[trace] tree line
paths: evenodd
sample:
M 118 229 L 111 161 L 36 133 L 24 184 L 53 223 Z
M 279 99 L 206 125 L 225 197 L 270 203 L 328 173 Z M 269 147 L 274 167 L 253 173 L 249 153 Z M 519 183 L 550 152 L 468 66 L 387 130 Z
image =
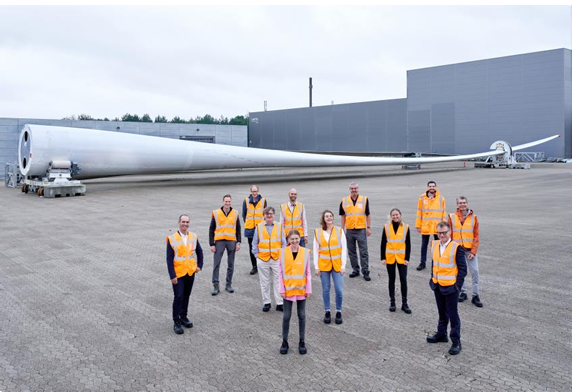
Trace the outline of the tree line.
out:
M 149 114 L 145 114 L 142 116 L 135 114 L 126 113 L 121 118 L 117 117 L 111 120 L 106 117 L 102 119 L 100 118 L 95 118 L 87 114 L 71 115 L 73 116 L 64 117 L 63 120 L 104 121 L 121 121 L 125 122 L 170 123 L 195 124 L 209 124 L 232 125 L 248 125 L 249 116 L 238 115 L 230 119 L 222 115 L 219 120 L 208 114 L 186 120 L 178 116 L 173 117 L 170 121 L 165 116 L 159 115 L 152 119 Z

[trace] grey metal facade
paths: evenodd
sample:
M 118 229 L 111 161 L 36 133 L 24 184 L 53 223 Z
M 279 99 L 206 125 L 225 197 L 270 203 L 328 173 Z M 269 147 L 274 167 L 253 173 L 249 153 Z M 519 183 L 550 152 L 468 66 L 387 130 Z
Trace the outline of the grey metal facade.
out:
M 505 140 L 514 145 L 520 144 L 556 134 L 562 134 L 562 138 L 533 148 L 534 151 L 543 151 L 547 157 L 571 157 L 571 124 L 565 120 L 571 117 L 571 51 L 566 49 L 554 50 L 413 70 L 407 72 L 408 128 L 408 148 L 413 151 L 453 154 L 463 154 L 487 150 L 495 140 Z
M 0 163 L 17 162 L 18 158 L 18 143 L 20 131 L 25 124 L 36 124 L 95 129 L 130 133 L 179 139 L 183 137 L 214 137 L 215 144 L 221 144 L 247 147 L 247 126 L 235 125 L 201 124 L 155 123 L 131 122 L 99 121 L 83 121 L 15 118 L 0 118 Z M 0 172 L 0 178 L 4 178 L 4 168 Z
M 390 152 L 410 152 L 458 154 L 486 151 L 495 140 L 506 140 L 513 146 L 560 133 L 561 138 L 531 149 L 544 152 L 547 157 L 571 157 L 571 118 L 572 96 L 571 73 L 571 49 L 558 49 L 546 51 L 407 71 L 407 99 L 402 99 L 250 113 L 249 134 L 249 146 L 273 149 L 303 151 Z
M 406 136 L 407 132 L 406 99 L 398 99 L 356 103 L 284 110 L 250 113 L 249 126 L 249 146 L 281 150 L 312 151 L 337 151 L 358 152 L 407 151 L 407 143 Z

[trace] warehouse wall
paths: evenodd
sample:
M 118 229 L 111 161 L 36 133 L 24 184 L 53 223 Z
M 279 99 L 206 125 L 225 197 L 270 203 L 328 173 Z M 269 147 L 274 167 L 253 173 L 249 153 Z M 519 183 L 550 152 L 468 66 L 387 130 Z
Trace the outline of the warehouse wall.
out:
M 250 113 L 249 132 L 249 146 L 282 150 L 305 151 L 388 152 L 412 152 L 454 154 L 463 154 L 487 151 L 493 142 L 500 139 L 516 145 L 557 134 L 564 136 L 547 144 L 534 147 L 531 151 L 544 152 L 547 157 L 571 157 L 571 106 L 572 97 L 571 74 L 571 49 L 557 49 L 546 51 L 407 71 L 407 99 L 402 99 Z
M 415 151 L 455 154 L 463 154 L 486 150 L 496 140 L 505 140 L 514 145 L 557 134 L 567 135 L 557 140 L 534 148 L 531 151 L 544 151 L 546 156 L 559 157 L 571 157 L 570 145 L 571 125 L 565 119 L 571 116 L 571 51 L 564 49 L 553 50 L 408 71 L 408 149 Z M 569 107 L 569 115 L 563 110 Z
M 406 135 L 407 126 L 406 107 L 406 99 L 377 101 L 273 111 L 250 113 L 249 130 L 249 146 L 270 149 L 300 151 L 336 151 L 359 152 L 406 151 L 407 146 Z

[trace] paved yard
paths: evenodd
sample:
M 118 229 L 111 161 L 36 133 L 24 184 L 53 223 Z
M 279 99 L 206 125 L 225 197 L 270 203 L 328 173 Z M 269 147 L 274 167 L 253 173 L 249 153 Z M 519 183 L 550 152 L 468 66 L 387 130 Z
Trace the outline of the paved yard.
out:
M 138 391 L 315 390 L 492 391 L 571 390 L 571 247 L 572 243 L 571 164 L 538 164 L 530 170 L 467 170 L 459 163 L 407 172 L 388 168 L 356 170 L 313 169 L 219 172 L 87 181 L 88 189 L 85 197 L 49 200 L 0 186 L 0 391 Z M 198 274 L 189 309 L 195 327 L 179 337 L 173 333 L 170 311 L 172 294 L 165 263 L 165 236 L 177 228 L 177 218 L 183 211 L 191 215 L 191 230 L 198 233 L 203 248 L 208 251 L 208 228 L 211 210 L 220 207 L 223 194 L 231 193 L 238 209 L 252 182 L 259 184 L 261 193 L 275 207 L 286 201 L 288 189 L 295 187 L 306 206 L 310 228 L 317 228 L 319 213 L 326 208 L 336 211 L 351 179 L 357 179 L 362 194 L 370 196 L 373 232 L 369 242 L 372 282 L 345 277 L 343 325 L 324 325 L 319 278 L 313 277 L 313 293 L 307 305 L 307 356 L 301 356 L 294 349 L 299 338 L 296 317 L 291 320 L 291 350 L 287 356 L 280 356 L 282 312 L 263 313 L 258 276 L 250 276 L 246 241 L 236 260 L 234 292 L 210 296 L 212 257 L 207 251 L 204 270 Z M 392 206 L 401 208 L 406 222 L 414 225 L 416 201 L 429 179 L 436 180 L 451 212 L 455 207 L 455 196 L 465 195 L 480 219 L 482 244 L 479 252 L 484 308 L 478 309 L 468 302 L 460 304 L 463 352 L 454 358 L 446 354 L 450 344 L 427 344 L 424 337 L 436 329 L 437 315 L 433 294 L 428 287 L 429 271 L 409 270 L 409 298 L 413 314 L 388 313 L 387 274 L 380 261 L 381 228 Z M 419 262 L 420 237 L 413 230 L 412 266 Z M 224 277 L 225 258 L 220 271 Z

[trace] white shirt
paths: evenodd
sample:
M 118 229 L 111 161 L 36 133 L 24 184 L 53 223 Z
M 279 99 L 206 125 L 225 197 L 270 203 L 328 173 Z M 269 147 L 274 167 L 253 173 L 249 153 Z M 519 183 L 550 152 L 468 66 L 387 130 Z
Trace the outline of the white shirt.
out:
M 346 267 L 347 259 L 347 244 L 346 237 L 343 230 L 342 235 L 339 239 L 342 251 L 341 256 L 341 271 L 345 271 Z M 315 270 L 319 270 L 319 249 L 320 245 L 317 238 L 313 242 L 313 258 Z M 327 241 L 331 238 L 329 232 L 319 229 L 322 234 L 323 238 Z
M 188 234 L 182 234 L 180 231 L 179 233 L 185 245 L 186 246 L 187 246 Z
M 451 241 L 451 238 L 448 238 L 448 240 L 443 246 L 441 242 L 440 243 L 440 256 L 442 255 L 445 250 L 447 246 Z
M 308 236 L 307 227 L 306 213 L 305 212 L 304 205 L 301 204 L 302 209 L 301 216 L 303 232 L 303 236 L 306 237 Z M 293 203 L 292 205 L 290 201 L 287 204 L 292 214 L 296 206 L 296 201 L 294 205 Z M 282 209 L 281 207 L 280 218 L 279 216 L 279 221 L 283 226 L 284 227 L 284 217 L 282 214 Z

